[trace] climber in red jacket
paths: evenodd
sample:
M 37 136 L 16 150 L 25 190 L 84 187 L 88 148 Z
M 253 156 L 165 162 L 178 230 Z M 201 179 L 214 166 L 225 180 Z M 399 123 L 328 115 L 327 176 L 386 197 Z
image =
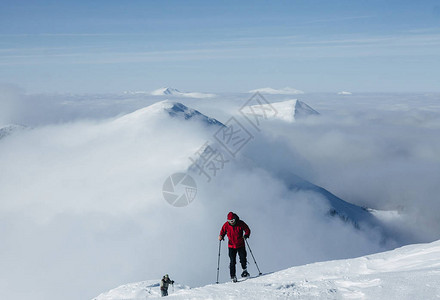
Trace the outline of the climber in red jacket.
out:
M 247 255 L 245 245 L 245 239 L 249 238 L 251 232 L 249 227 L 244 221 L 240 220 L 238 216 L 234 212 L 229 212 L 227 216 L 227 222 L 225 222 L 220 231 L 219 240 L 223 240 L 225 235 L 229 236 L 228 237 L 228 244 L 230 263 L 230 273 L 231 279 L 235 282 L 237 281 L 236 274 L 236 257 L 237 253 L 238 253 L 243 271 L 241 275 L 243 277 L 247 277 L 250 275 L 247 270 Z

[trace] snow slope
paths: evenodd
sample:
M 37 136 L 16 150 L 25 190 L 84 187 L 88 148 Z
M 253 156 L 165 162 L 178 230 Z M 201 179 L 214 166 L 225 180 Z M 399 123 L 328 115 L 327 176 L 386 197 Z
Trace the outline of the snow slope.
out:
M 141 122 L 144 120 L 149 120 L 155 117 L 164 115 L 164 113 L 168 114 L 170 117 L 183 119 L 188 120 L 195 120 L 207 125 L 211 125 L 224 126 L 222 123 L 215 119 L 207 116 L 194 109 L 188 107 L 181 103 L 167 100 L 164 100 L 143 108 L 121 117 L 116 120 L 118 122 Z
M 161 297 L 160 288 L 160 280 L 149 280 L 140 282 L 132 283 L 120 286 L 107 292 L 101 294 L 93 300 L 118 299 L 141 299 Z M 170 293 L 174 290 L 176 292 L 183 289 L 189 289 L 189 287 L 184 285 L 178 284 L 173 285 L 175 286 L 170 286 L 169 293 Z
M 177 89 L 169 87 L 165 87 L 153 91 L 152 93 L 151 91 L 151 95 L 156 96 L 179 96 L 191 98 L 211 98 L 216 96 L 216 95 L 208 93 L 192 92 L 182 92 Z
M 169 295 L 170 299 L 382 299 L 386 300 L 395 299 L 432 299 L 440 297 L 440 241 L 427 244 L 419 244 L 407 246 L 386 252 L 350 259 L 322 262 L 291 268 L 238 283 L 213 284 L 202 287 L 190 289 L 181 286 Z M 93 299 L 100 300 L 159 298 L 159 287 L 148 281 L 139 283 L 124 285 L 101 295 Z

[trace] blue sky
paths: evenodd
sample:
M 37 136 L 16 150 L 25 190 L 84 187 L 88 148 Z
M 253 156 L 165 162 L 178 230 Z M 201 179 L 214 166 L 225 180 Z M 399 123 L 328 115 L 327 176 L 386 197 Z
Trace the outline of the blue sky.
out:
M 266 86 L 277 88 L 288 86 L 309 92 L 331 92 L 345 90 L 356 92 L 440 92 L 440 1 L 430 1 L 208 1 L 4 1 L 0 1 L 0 83 L 17 85 L 29 92 L 53 92 L 94 93 L 121 92 L 127 90 L 151 90 L 163 86 L 172 86 L 187 91 L 238 92 Z

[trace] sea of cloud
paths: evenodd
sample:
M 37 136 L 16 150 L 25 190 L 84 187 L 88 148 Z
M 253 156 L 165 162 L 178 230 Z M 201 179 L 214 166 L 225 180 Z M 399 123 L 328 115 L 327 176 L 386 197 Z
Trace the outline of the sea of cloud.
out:
M 266 123 L 262 132 L 253 132 L 254 138 L 243 150 L 239 158 L 233 160 L 210 182 L 194 173 L 198 186 L 197 198 L 188 207 L 174 208 L 163 199 L 161 191 L 164 180 L 174 172 L 185 171 L 190 163 L 189 159 L 206 141 L 211 141 L 216 128 L 195 121 L 171 118 L 166 114 L 123 115 L 161 100 L 161 97 L 116 95 L 27 95 L 17 89 L 3 86 L 0 93 L 0 124 L 14 123 L 30 126 L 0 140 L 0 259 L 1 267 L 0 297 L 7 299 L 86 299 L 123 283 L 159 278 L 166 273 L 179 282 L 194 286 L 214 282 L 217 268 L 218 233 L 229 211 L 235 211 L 253 229 L 250 244 L 262 271 L 267 272 L 314 261 L 356 256 L 383 250 L 399 243 L 433 240 L 440 236 L 440 219 L 435 213 L 438 209 L 440 153 L 440 101 L 438 95 L 301 95 L 302 100 L 320 112 L 321 116 L 292 124 L 274 121 Z M 358 231 L 349 224 L 327 216 L 328 205 L 319 193 L 289 191 L 269 170 L 286 168 L 352 203 L 377 209 L 399 210 L 399 218 L 390 221 L 400 235 L 395 243 L 383 244 L 377 231 Z M 215 99 L 176 99 L 224 122 L 246 101 L 249 95 L 225 94 Z M 220 268 L 222 281 L 229 279 L 226 246 L 223 242 Z M 251 274 L 257 271 L 249 257 Z M 272 95 L 270 101 L 286 100 Z
M 345 200 L 358 205 L 381 210 L 393 210 L 401 212 L 400 227 L 405 229 L 407 242 L 428 241 L 438 239 L 440 232 L 437 225 L 440 221 L 437 212 L 439 205 L 438 201 L 440 173 L 440 137 L 440 95 L 420 94 L 368 95 L 331 101 L 331 97 L 322 97 L 327 102 L 322 105 L 323 109 L 320 117 L 297 123 L 295 127 L 280 123 L 274 126 L 271 132 L 290 144 L 297 152 L 301 158 L 307 161 L 310 168 L 299 174 L 316 184 L 326 188 Z M 311 100 L 310 103 L 318 106 L 324 102 Z M 328 105 L 333 105 L 333 109 L 326 111 Z

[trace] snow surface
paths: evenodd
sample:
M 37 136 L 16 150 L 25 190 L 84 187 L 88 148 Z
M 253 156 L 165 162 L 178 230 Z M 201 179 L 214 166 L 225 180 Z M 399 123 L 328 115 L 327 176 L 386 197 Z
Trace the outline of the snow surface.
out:
M 161 296 L 160 289 L 160 280 L 149 280 L 147 281 L 137 282 L 124 285 L 118 287 L 102 294 L 92 300 L 120 299 L 138 299 L 155 298 Z M 179 284 L 169 285 L 169 293 L 172 293 L 173 289 L 176 292 L 182 290 L 190 289 L 190 287 L 183 285 Z
M 153 91 L 152 93 L 151 91 L 151 95 L 156 96 L 179 96 L 191 98 L 212 98 L 216 96 L 215 94 L 206 93 L 194 92 L 182 92 L 177 89 L 169 87 L 165 87 Z
M 342 91 L 338 92 L 338 95 L 352 95 L 352 93 L 347 91 Z
M 289 95 L 304 94 L 304 92 L 303 91 L 288 87 L 287 87 L 280 89 L 275 89 L 268 87 L 266 88 L 262 88 L 251 90 L 250 89 L 249 93 L 254 93 L 258 92 L 264 94 L 283 95 Z
M 427 244 L 419 244 L 402 247 L 391 251 L 350 259 L 321 262 L 295 267 L 250 279 L 237 283 L 230 283 L 214 284 L 192 289 L 177 284 L 174 293 L 170 291 L 169 299 L 382 299 L 386 300 L 393 299 L 429 299 L 440 298 L 440 241 Z M 158 281 L 145 281 L 143 282 L 124 285 L 100 295 L 94 300 L 138 299 L 155 298 L 159 297 Z

